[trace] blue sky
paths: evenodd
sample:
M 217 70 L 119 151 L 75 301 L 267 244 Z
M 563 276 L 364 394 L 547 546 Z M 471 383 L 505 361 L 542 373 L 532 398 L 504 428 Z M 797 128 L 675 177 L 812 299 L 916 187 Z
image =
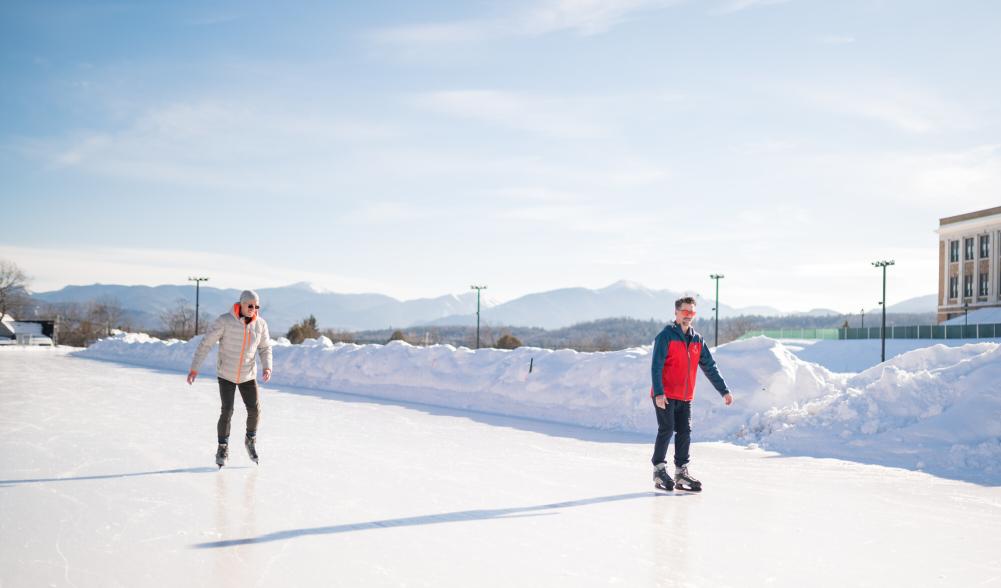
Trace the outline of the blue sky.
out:
M 935 292 L 938 218 L 1001 204 L 1001 38 L 1001 7 L 992 2 L 761 0 L 541 0 L 530 2 L 325 3 L 321 2 L 5 3 L 0 8 L 0 204 L 5 221 L 0 254 L 32 274 L 36 291 L 83 283 L 183 283 L 190 274 L 208 275 L 218 287 L 263 287 L 306 281 L 341 292 L 380 291 L 403 299 L 466 291 L 471 283 L 486 283 L 494 300 L 565 286 L 600 287 L 624 278 L 655 288 L 711 293 L 710 273 L 723 273 L 722 298 L 732 306 L 767 304 L 788 310 L 871 308 L 881 295 L 876 259 L 895 259 L 888 296 L 891 302 Z

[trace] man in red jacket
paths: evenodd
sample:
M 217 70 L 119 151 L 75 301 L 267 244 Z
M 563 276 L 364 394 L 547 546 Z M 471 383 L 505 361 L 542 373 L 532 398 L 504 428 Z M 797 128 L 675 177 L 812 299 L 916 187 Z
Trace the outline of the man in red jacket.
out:
M 731 405 L 733 399 L 702 336 L 690 326 L 696 314 L 695 301 L 691 296 L 675 301 L 675 321 L 664 328 L 656 338 L 653 350 L 651 395 L 655 406 L 658 428 L 653 457 L 655 487 L 668 491 L 677 487 L 682 490 L 701 491 L 701 482 L 691 476 L 688 471 L 691 425 L 691 402 L 694 396 L 697 371 L 698 366 L 723 398 L 725 405 Z M 676 435 L 674 456 L 675 473 L 673 480 L 667 471 L 666 454 L 672 435 Z

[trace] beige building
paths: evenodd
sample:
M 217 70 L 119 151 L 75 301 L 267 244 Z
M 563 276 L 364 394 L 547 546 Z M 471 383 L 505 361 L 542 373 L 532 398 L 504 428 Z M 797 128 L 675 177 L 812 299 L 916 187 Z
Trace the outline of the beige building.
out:
M 984 210 L 940 219 L 939 235 L 939 271 L 938 322 L 963 315 L 964 307 L 970 311 L 990 307 L 1001 307 L 1001 256 L 998 251 L 1001 240 L 1001 206 Z

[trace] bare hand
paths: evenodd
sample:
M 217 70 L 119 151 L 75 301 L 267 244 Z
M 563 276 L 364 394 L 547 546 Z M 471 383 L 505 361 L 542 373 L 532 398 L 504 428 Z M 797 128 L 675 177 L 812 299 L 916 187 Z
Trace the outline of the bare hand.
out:
M 664 395 L 659 395 L 654 397 L 656 406 L 661 409 L 666 409 L 666 399 Z
M 733 399 L 732 395 L 728 392 L 723 396 L 724 404 L 728 406 L 732 404 L 733 400 Z
M 194 370 L 191 370 L 188 375 L 187 378 L 187 382 L 190 386 L 194 382 L 198 374 L 198 372 Z
M 269 367 L 268 369 L 264 369 L 263 374 L 263 380 L 266 384 L 270 379 L 272 374 L 272 371 Z

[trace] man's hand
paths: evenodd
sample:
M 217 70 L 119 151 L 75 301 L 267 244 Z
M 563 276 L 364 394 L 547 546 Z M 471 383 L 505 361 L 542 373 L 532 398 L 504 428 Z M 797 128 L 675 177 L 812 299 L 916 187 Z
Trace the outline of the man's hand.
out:
M 194 382 L 198 374 L 198 372 L 194 370 L 190 370 L 188 375 L 187 378 L 187 382 L 190 386 Z
M 658 395 L 654 397 L 657 408 L 662 409 L 666 409 L 666 399 L 664 395 Z
M 268 368 L 263 370 L 263 380 L 266 384 L 270 379 L 272 374 L 272 369 Z
M 733 399 L 732 395 L 728 392 L 723 396 L 724 404 L 728 406 L 732 404 L 733 400 Z

